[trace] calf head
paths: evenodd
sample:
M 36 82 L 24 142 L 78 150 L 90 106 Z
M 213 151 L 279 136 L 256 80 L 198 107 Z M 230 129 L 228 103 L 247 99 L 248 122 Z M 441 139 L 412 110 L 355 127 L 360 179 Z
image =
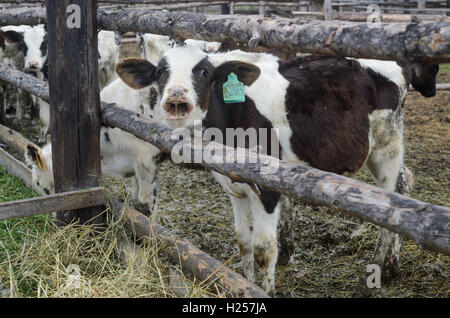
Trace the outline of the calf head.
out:
M 32 70 L 36 70 L 41 71 L 45 64 L 47 57 L 47 35 L 44 26 L 35 26 L 25 30 L 24 35 L 24 41 L 27 48 L 27 52 L 25 55 L 25 69 Z
M 228 80 L 228 74 L 234 72 L 240 81 L 249 86 L 259 77 L 260 69 L 254 65 L 238 61 L 228 61 L 216 67 L 210 61 L 207 54 L 196 48 L 188 47 L 180 47 L 167 50 L 157 67 L 144 59 L 132 58 L 121 60 L 116 67 L 117 73 L 126 84 L 135 89 L 142 89 L 157 82 L 160 94 L 159 101 L 156 106 L 164 116 L 167 123 L 171 128 L 186 127 L 193 127 L 194 121 L 204 119 L 210 103 L 213 85 L 221 85 Z
M 27 146 L 27 151 L 25 154 L 25 159 L 26 163 L 32 167 L 32 181 L 37 187 L 41 189 L 41 192 L 47 194 L 51 194 L 55 193 L 53 174 L 52 163 L 52 158 L 51 143 L 49 143 L 40 149 L 31 144 Z
M 15 48 L 24 55 L 26 54 L 27 49 L 24 41 L 24 37 L 23 32 L 19 32 L 11 30 L 3 31 L 0 30 L 0 49 L 1 47 L 4 51 L 5 50 L 7 45 L 14 45 Z
M 415 90 L 419 91 L 422 95 L 426 97 L 430 97 L 435 96 L 436 92 L 436 76 L 439 70 L 439 66 L 438 64 L 430 66 L 423 66 L 425 65 L 414 63 L 411 72 L 411 83 Z
M 24 70 L 31 73 L 40 71 L 44 68 L 47 57 L 47 35 L 44 26 L 38 25 L 39 26 L 28 27 L 22 32 L 20 32 L 13 30 L 4 31 L 0 33 L 0 47 L 5 48 L 6 44 L 12 44 L 16 46 L 18 50 L 24 55 Z

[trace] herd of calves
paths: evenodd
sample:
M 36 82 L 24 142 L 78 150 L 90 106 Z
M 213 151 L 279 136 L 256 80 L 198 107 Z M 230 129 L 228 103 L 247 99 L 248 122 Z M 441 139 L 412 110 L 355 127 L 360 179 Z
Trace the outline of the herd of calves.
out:
M 285 60 L 268 53 L 249 53 L 238 50 L 221 52 L 219 43 L 188 40 L 182 45 L 176 45 L 168 37 L 149 34 L 139 35 L 142 56 L 119 59 L 119 49 L 113 32 L 100 31 L 98 35 L 99 75 L 102 102 L 116 103 L 122 107 L 152 118 L 172 128 L 186 128 L 192 131 L 196 122 L 201 122 L 203 129 L 213 128 L 225 138 L 230 129 L 270 129 L 276 133 L 270 136 L 277 139 L 277 147 L 269 147 L 274 143 L 264 143 L 265 153 L 295 163 L 299 163 L 338 174 L 353 175 L 366 164 L 378 186 L 391 191 L 407 192 L 412 185 L 412 175 L 403 163 L 403 105 L 410 84 L 425 97 L 435 96 L 438 65 L 426 66 L 412 63 L 309 55 L 304 54 Z M 244 274 L 250 281 L 254 281 L 254 261 L 258 264 L 262 272 L 262 287 L 269 294 L 275 291 L 275 267 L 278 255 L 277 226 L 282 211 L 281 194 L 257 186 L 232 182 L 228 177 L 212 172 L 215 178 L 229 196 L 234 212 L 234 225 L 241 254 Z M 101 144 L 102 172 L 115 176 L 133 177 L 132 198 L 136 208 L 149 213 L 156 213 L 158 160 L 161 156 L 159 149 L 117 128 L 101 127 Z M 43 79 L 47 78 L 47 39 L 44 26 L 1 27 L 0 34 L 0 61 Z M 54 192 L 52 169 L 51 145 L 47 144 L 41 149 L 30 149 L 30 153 L 39 154 L 46 163 L 46 170 L 36 163 L 36 155 L 27 155 L 28 162 L 33 168 L 33 181 L 47 193 Z M 397 234 L 381 229 L 375 254 L 383 268 L 398 264 L 401 240 Z M 0 89 L 3 110 L 5 114 L 14 113 L 19 120 L 23 113 L 23 94 L 3 85 Z M 225 100 L 223 86 L 232 72 L 245 87 L 243 99 L 230 103 Z M 42 141 L 49 131 L 49 105 L 40 99 L 30 101 L 38 108 L 42 126 Z

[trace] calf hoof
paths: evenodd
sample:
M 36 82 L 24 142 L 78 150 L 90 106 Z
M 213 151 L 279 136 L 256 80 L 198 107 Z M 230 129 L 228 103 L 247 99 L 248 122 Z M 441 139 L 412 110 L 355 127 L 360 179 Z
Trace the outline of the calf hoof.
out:
M 273 282 L 267 281 L 268 280 L 263 280 L 262 285 L 263 290 L 266 292 L 269 297 L 275 297 L 275 288 Z
M 294 230 L 293 228 L 288 229 L 284 227 L 280 230 L 279 237 L 279 244 L 278 242 L 279 248 L 278 259 L 277 263 L 280 265 L 286 265 L 289 263 L 291 255 L 293 255 L 296 247 L 295 235 Z
M 282 247 L 280 247 L 280 251 L 278 257 L 277 264 L 283 266 L 288 265 L 290 261 L 291 253 L 286 249 Z
M 133 203 L 134 208 L 143 214 L 148 217 L 150 217 L 152 213 L 151 212 L 148 205 L 143 203 L 135 202 Z
M 381 265 L 381 279 L 382 283 L 388 284 L 394 279 L 399 276 L 400 271 L 399 260 L 399 256 L 397 255 L 393 255 L 391 256 L 385 260 L 385 263 Z
M 367 281 L 369 277 L 369 273 L 364 272 L 361 276 L 359 281 L 358 284 L 358 289 L 357 287 L 353 296 L 356 297 L 363 297 L 367 298 L 368 297 L 374 296 L 375 293 L 377 289 L 371 288 L 370 289 L 369 285 Z

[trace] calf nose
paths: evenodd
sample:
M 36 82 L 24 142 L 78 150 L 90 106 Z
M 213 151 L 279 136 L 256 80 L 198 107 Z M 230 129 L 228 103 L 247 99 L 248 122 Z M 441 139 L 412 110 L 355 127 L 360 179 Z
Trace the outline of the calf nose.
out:
M 170 98 L 182 99 L 186 98 L 186 94 L 188 93 L 188 89 L 185 88 L 181 86 L 174 86 L 168 89 L 168 94 Z
M 28 67 L 31 69 L 37 69 L 39 64 L 37 61 L 31 61 L 28 63 Z

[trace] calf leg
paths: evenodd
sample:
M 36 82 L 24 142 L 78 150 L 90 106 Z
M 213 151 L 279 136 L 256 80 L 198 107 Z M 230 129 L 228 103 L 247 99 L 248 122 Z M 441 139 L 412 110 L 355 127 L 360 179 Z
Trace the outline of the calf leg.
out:
M 251 208 L 251 201 L 247 198 L 239 198 L 229 195 L 233 207 L 234 217 L 234 225 L 239 248 L 241 253 L 243 270 L 244 275 L 250 282 L 254 283 L 254 262 L 253 243 L 252 238 L 253 230 Z
M 268 213 L 257 196 L 256 198 L 252 203 L 252 211 L 254 223 L 253 240 L 253 245 L 255 260 L 260 267 L 263 275 L 262 288 L 270 295 L 274 295 L 275 291 L 275 268 L 277 261 L 278 254 L 277 237 L 277 226 L 281 210 L 281 197 L 279 200 L 272 213 Z
M 397 138 L 393 137 L 391 142 L 381 149 L 374 150 L 368 160 L 367 165 L 373 175 L 378 186 L 391 191 L 399 190 L 397 180 L 405 179 L 401 176 L 406 172 L 403 166 L 403 150 L 400 137 L 396 136 Z M 381 266 L 382 277 L 386 280 L 388 280 L 397 274 L 399 262 L 402 240 L 399 235 L 383 228 L 380 228 L 375 251 L 373 257 L 373 262 Z
M 295 229 L 295 225 L 297 221 L 297 205 L 295 200 L 287 196 L 282 196 L 281 200 L 282 204 L 282 208 L 280 217 L 279 232 L 279 246 L 280 250 L 278 258 L 278 263 L 287 264 L 289 261 L 290 257 L 293 253 L 296 245 L 295 242 L 296 236 Z
M 137 157 L 135 165 L 135 183 L 137 183 L 133 185 L 133 199 L 135 206 L 142 211 L 145 215 L 156 217 L 157 209 L 157 168 L 156 164 L 152 159 L 144 158 L 144 160 L 139 160 L 141 159 Z

